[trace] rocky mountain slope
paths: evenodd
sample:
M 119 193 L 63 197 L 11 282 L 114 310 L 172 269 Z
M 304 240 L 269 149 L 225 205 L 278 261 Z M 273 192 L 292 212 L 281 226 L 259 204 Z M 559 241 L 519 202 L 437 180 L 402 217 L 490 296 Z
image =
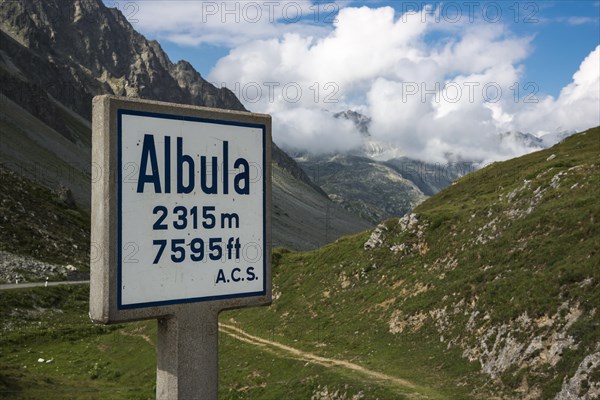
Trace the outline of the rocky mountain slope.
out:
M 556 146 L 515 159 L 494 164 L 465 176 L 424 202 L 404 218 L 387 220 L 372 231 L 345 238 L 312 253 L 275 253 L 274 301 L 270 309 L 229 312 L 225 317 L 242 327 L 266 326 L 257 333 L 324 356 L 343 358 L 425 386 L 438 393 L 425 394 L 422 398 L 533 399 L 595 399 L 600 394 L 600 194 L 600 127 L 569 137 Z M 301 300 L 293 294 L 302 287 Z
M 228 109 L 245 110 L 237 98 L 228 89 L 218 89 L 206 82 L 190 64 L 184 61 L 172 63 L 156 41 L 150 41 L 134 30 L 119 10 L 105 7 L 100 0 L 78 0 L 70 2 L 55 0 L 43 1 L 24 0 L 0 2 L 0 162 L 9 169 L 53 189 L 65 186 L 71 190 L 76 204 L 85 210 L 90 206 L 90 182 L 95 172 L 90 167 L 90 133 L 91 99 L 95 95 L 104 93 Z M 273 146 L 274 169 L 283 183 L 274 185 L 274 238 L 277 243 L 291 248 L 306 249 L 325 243 L 323 237 L 331 240 L 340 235 L 366 228 L 367 223 L 335 206 L 292 159 L 277 147 Z M 321 222 L 327 215 L 336 222 L 326 227 Z M 298 188 L 293 195 L 288 187 Z
M 409 179 L 405 178 L 391 165 L 379 162 L 366 157 L 342 154 L 332 155 L 306 155 L 301 158 L 296 158 L 297 162 L 314 181 L 322 187 L 332 200 L 350 212 L 358 215 L 365 219 L 374 223 L 393 216 L 401 216 L 410 211 L 426 197 L 419 187 Z
M 76 273 L 89 271 L 90 247 L 89 216 L 76 207 L 70 191 L 64 187 L 54 192 L 43 186 L 36 184 L 16 173 L 0 166 L 0 187 L 2 191 L 0 203 L 0 282 L 25 282 L 29 281 L 58 280 L 66 278 L 87 278 Z
M 317 154 L 304 150 L 287 149 L 310 177 L 323 188 L 330 198 L 346 209 L 374 223 L 386 218 L 403 216 L 426 198 L 433 195 L 450 184 L 456 179 L 481 167 L 482 160 L 457 160 L 445 163 L 434 163 L 413 159 L 396 145 L 373 138 L 370 132 L 371 118 L 352 109 L 332 114 L 335 118 L 352 122 L 362 137 L 362 144 L 357 148 L 343 153 L 325 154 Z M 497 134 L 495 145 L 500 149 L 512 149 L 521 154 L 547 148 L 574 133 L 570 131 L 555 132 L 538 137 L 532 134 L 514 131 Z
M 401 150 L 393 146 L 373 140 L 369 132 L 370 118 L 355 111 L 350 110 L 334 114 L 335 118 L 352 121 L 364 140 L 361 147 L 345 153 L 325 154 L 316 154 L 306 151 L 291 152 L 297 162 L 312 179 L 328 194 L 331 199 L 345 209 L 373 223 L 392 217 L 400 217 L 410 211 L 423 200 L 449 185 L 455 179 L 473 170 L 473 163 L 455 163 L 444 165 L 428 163 L 401 156 Z
M 238 110 L 245 110 L 233 93 L 226 89 L 218 89 L 206 82 L 190 64 L 184 61 L 173 64 L 156 41 L 149 41 L 135 30 L 119 10 L 112 8 L 107 8 L 98 0 L 52 1 L 42 2 L 28 0 L 3 2 L 0 8 L 3 50 L 17 69 L 23 73 L 31 85 L 38 85 L 44 91 L 87 120 L 91 119 L 91 98 L 97 93 L 108 93 L 125 96 L 158 99 L 164 101 Z M 37 100 L 23 97 L 25 106 Z M 24 107 L 31 111 L 31 107 Z

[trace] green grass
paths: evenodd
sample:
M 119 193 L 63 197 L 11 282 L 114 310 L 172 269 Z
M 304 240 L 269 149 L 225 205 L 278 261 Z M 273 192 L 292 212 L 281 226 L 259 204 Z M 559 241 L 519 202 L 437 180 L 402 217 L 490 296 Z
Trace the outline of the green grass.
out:
M 66 398 L 87 399 L 154 399 L 156 364 L 156 322 L 149 321 L 109 326 L 93 325 L 87 317 L 88 286 L 69 286 L 14 290 L 0 292 L 0 316 L 2 320 L 3 334 L 0 340 L 0 397 L 10 399 L 62 399 Z M 296 359 L 282 352 L 268 351 L 245 343 L 220 332 L 220 399 L 291 398 L 307 399 L 317 390 L 341 391 L 350 397 L 361 392 L 369 398 L 405 398 L 404 394 L 412 391 L 375 382 L 365 377 L 341 368 L 330 368 Z
M 344 238 L 315 252 L 302 253 L 276 252 L 274 267 L 275 292 L 282 294 L 269 309 L 242 310 L 227 312 L 242 326 L 254 326 L 259 336 L 272 336 L 278 341 L 326 356 L 352 360 L 369 368 L 406 379 L 431 389 L 429 395 L 452 398 L 482 397 L 502 392 L 515 394 L 524 377 L 547 398 L 559 391 L 565 376 L 572 376 L 584 357 L 594 351 L 600 339 L 599 318 L 596 309 L 600 301 L 600 225 L 600 128 L 570 138 L 557 147 L 491 166 L 466 177 L 423 203 L 415 211 L 425 226 L 422 240 L 414 232 L 401 232 L 396 219 L 386 221 L 383 246 L 366 252 L 362 247 L 370 233 Z M 511 336 L 527 344 L 536 335 L 548 336 L 551 331 L 533 326 L 521 330 L 515 326 L 518 317 L 538 318 L 555 315 L 562 304 L 579 308 L 583 315 L 565 332 L 577 342 L 577 349 L 566 349 L 558 364 L 521 369 L 508 367 L 495 381 L 481 373 L 479 362 L 469 362 L 462 356 L 463 348 L 476 346 L 480 335 L 465 329 L 470 317 L 477 311 L 474 330 L 507 324 L 512 327 Z M 422 325 L 408 325 L 401 334 L 391 334 L 388 328 L 395 311 L 408 321 L 424 315 Z M 388 249 L 399 242 L 409 246 L 427 243 L 427 253 L 394 254 Z M 448 326 L 441 326 L 443 319 L 432 314 L 446 309 Z M 544 193 L 527 214 L 538 187 Z M 483 232 L 489 236 L 486 243 L 477 243 L 476 238 Z M 555 175 L 559 177 L 559 187 L 550 186 Z M 493 334 L 487 341 L 491 349 L 497 335 Z M 521 190 L 525 180 L 532 181 Z
M 0 306 L 3 332 L 0 342 L 0 397 L 26 399 L 44 398 L 53 399 L 70 398 L 89 399 L 113 398 L 118 399 L 151 398 L 152 388 L 148 382 L 153 380 L 155 371 L 154 349 L 136 333 L 140 330 L 147 330 L 146 324 L 130 324 L 126 327 L 120 325 L 107 327 L 92 324 L 87 316 L 89 290 L 87 286 L 68 286 L 13 290 L 0 292 Z
M 556 147 L 502 163 L 497 163 L 464 178 L 417 207 L 420 231 L 403 231 L 395 218 L 384 222 L 383 245 L 367 251 L 362 248 L 372 232 L 348 236 L 312 252 L 292 252 L 278 248 L 273 255 L 274 300 L 272 306 L 223 312 L 220 320 L 254 335 L 323 357 L 351 362 L 369 370 L 411 382 L 412 388 L 337 366 L 321 366 L 271 346 L 256 346 L 220 333 L 220 397 L 226 399 L 308 399 L 319 391 L 337 392 L 341 400 L 362 393 L 365 399 L 429 398 L 434 399 L 487 399 L 494 396 L 523 397 L 519 389 L 523 382 L 540 391 L 541 398 L 552 398 L 560 389 L 564 379 L 572 376 L 585 356 L 595 351 L 600 339 L 600 253 L 600 202 L 600 128 L 570 138 Z M 0 292 L 0 314 L 3 332 L 0 341 L 0 393 L 9 398 L 37 398 L 42 393 L 48 398 L 153 398 L 154 389 L 156 328 L 153 321 L 106 327 L 92 325 L 87 319 L 87 287 L 66 287 Z M 513 364 L 491 376 L 482 372 L 480 358 L 466 359 L 464 349 L 481 348 L 483 340 L 493 354 L 495 346 L 504 347 L 509 337 L 527 346 L 536 335 L 546 339 L 561 330 L 570 308 L 582 313 L 563 333 L 578 345 L 565 348 L 556 364 Z M 394 253 L 389 248 L 404 243 L 405 250 Z M 553 327 L 535 322 L 556 318 Z M 55 359 L 52 363 L 37 363 L 38 357 Z M 589 375 L 597 381 L 597 369 Z M 532 203 L 537 191 L 543 194 Z M 531 319 L 529 325 L 517 321 Z
M 389 287 L 393 279 L 382 279 L 383 271 L 393 273 L 386 264 L 388 260 L 382 260 L 381 265 L 374 268 L 367 257 L 356 257 L 356 249 L 361 247 L 369 235 L 363 234 L 346 238 L 319 251 L 307 253 L 291 253 L 276 251 L 274 256 L 280 260 L 274 267 L 275 292 L 281 292 L 281 297 L 277 299 L 271 307 L 226 312 L 223 316 L 226 320 L 234 319 L 240 327 L 257 335 L 323 356 L 350 361 L 372 370 L 411 381 L 420 388 L 418 392 L 430 398 L 471 398 L 469 391 L 457 385 L 464 381 L 478 382 L 477 366 L 462 359 L 456 349 L 447 350 L 429 326 L 424 329 L 429 337 L 425 341 L 422 334 L 398 336 L 390 334 L 387 327 L 388 311 L 376 306 L 393 296 L 393 290 Z M 347 288 L 341 289 L 338 276 L 347 276 L 352 283 Z M 352 261 L 340 262 L 347 259 L 350 253 L 354 255 Z M 328 298 L 323 291 L 329 291 Z
M 229 336 L 220 335 L 220 399 L 310 399 L 315 392 L 326 388 L 331 393 L 338 391 L 346 395 L 348 400 L 361 392 L 368 398 L 383 398 L 406 399 L 413 391 L 379 383 L 353 372 L 338 368 L 329 368 L 313 363 L 286 358 L 243 343 Z

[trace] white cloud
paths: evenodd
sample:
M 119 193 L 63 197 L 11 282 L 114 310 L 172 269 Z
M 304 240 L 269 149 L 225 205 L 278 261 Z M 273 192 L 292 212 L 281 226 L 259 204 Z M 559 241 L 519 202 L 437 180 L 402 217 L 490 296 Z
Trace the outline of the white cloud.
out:
M 599 124 L 600 101 L 598 48 L 589 55 L 557 99 L 546 96 L 531 104 L 524 103 L 523 93 L 529 92 L 519 83 L 523 73 L 522 61 L 530 54 L 532 37 L 518 37 L 502 24 L 463 20 L 456 23 L 431 18 L 431 10 L 422 10 L 428 17 L 413 12 L 401 15 L 391 7 L 352 7 L 340 1 L 335 23 L 331 25 L 318 20 L 331 16 L 322 3 L 316 22 L 313 2 L 278 2 L 277 11 L 261 8 L 262 17 L 253 23 L 250 11 L 238 10 L 240 19 L 209 7 L 213 2 L 171 2 L 168 8 L 161 2 L 144 2 L 140 8 L 140 23 L 145 24 L 145 32 L 154 31 L 179 44 L 196 45 L 207 42 L 231 47 L 230 53 L 219 61 L 209 75 L 209 81 L 218 84 L 224 83 L 235 92 L 250 110 L 272 114 L 274 118 L 274 139 L 280 145 L 323 152 L 348 149 L 358 145 L 360 136 L 349 122 L 333 119 L 333 112 L 348 109 L 358 110 L 372 117 L 371 134 L 377 139 L 398 145 L 408 156 L 437 161 L 459 158 L 476 159 L 487 161 L 512 157 L 529 151 L 518 143 L 499 143 L 498 133 L 513 130 L 541 133 L 570 129 L 580 130 Z M 299 12 L 305 17 L 296 23 L 286 23 Z M 514 98 L 517 87 L 522 96 Z
M 351 121 L 334 118 L 332 114 L 322 110 L 298 107 L 286 109 L 277 113 L 273 121 L 273 131 L 278 133 L 278 143 L 284 143 L 287 148 L 301 150 L 311 149 L 318 153 L 344 152 L 358 147 L 361 142 L 360 136 Z
M 165 39 L 182 46 L 196 46 L 203 44 L 231 47 L 252 41 L 280 37 L 287 33 L 314 34 L 326 34 L 329 30 L 328 26 L 344 3 L 318 4 L 306 0 L 296 1 L 289 0 L 267 1 L 221 1 L 199 0 L 191 1 L 169 0 L 167 1 L 148 1 L 135 3 L 135 12 L 136 28 L 160 39 Z
M 598 17 L 578 16 L 573 16 L 569 17 L 559 17 L 558 20 L 560 22 L 565 22 L 569 25 L 575 26 L 589 24 L 598 24 L 599 19 Z
M 563 130 L 583 130 L 590 127 L 600 125 L 600 46 L 597 46 L 583 61 L 578 70 L 573 76 L 573 81 L 561 90 L 559 97 L 555 99 L 551 96 L 544 97 L 539 102 L 516 114 L 516 123 L 525 130 L 539 134 Z

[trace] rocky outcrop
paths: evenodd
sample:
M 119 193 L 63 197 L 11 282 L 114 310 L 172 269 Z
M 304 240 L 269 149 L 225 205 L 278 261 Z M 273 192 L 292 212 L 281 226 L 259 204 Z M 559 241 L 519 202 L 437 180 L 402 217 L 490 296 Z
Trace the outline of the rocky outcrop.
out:
M 49 0 L 44 2 L 32 1 L 4 2 L 0 4 L 1 29 L 4 33 L 0 45 L 4 58 L 9 58 L 16 68 L 33 84 L 42 87 L 54 98 L 88 120 L 91 118 L 91 97 L 98 94 L 109 94 L 237 110 L 246 110 L 232 92 L 225 88 L 218 89 L 204 80 L 190 64 L 182 60 L 174 65 L 157 41 L 149 41 L 135 30 L 119 10 L 105 7 L 99 0 L 79 0 L 72 2 Z
M 15 284 L 30 282 L 37 282 L 47 280 L 81 279 L 89 279 L 89 274 L 78 273 L 78 269 L 74 266 L 69 264 L 65 265 L 59 265 L 40 261 L 31 257 L 16 255 L 4 251 L 0 251 L 0 281 Z
M 600 368 L 600 352 L 596 352 L 585 357 L 583 361 L 579 365 L 575 374 L 568 379 L 565 378 L 562 388 L 555 398 L 555 400 L 590 400 L 600 398 L 600 382 L 594 382 L 590 379 L 592 374 Z

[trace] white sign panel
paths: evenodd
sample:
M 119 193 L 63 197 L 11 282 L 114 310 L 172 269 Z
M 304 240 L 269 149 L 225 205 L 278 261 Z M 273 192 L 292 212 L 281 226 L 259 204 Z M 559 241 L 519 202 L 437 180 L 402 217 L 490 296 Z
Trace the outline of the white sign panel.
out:
M 264 295 L 266 283 L 266 255 L 265 186 L 266 134 L 264 125 L 186 117 L 121 109 L 117 114 L 118 202 L 117 308 L 122 309 L 145 307 L 179 303 Z

